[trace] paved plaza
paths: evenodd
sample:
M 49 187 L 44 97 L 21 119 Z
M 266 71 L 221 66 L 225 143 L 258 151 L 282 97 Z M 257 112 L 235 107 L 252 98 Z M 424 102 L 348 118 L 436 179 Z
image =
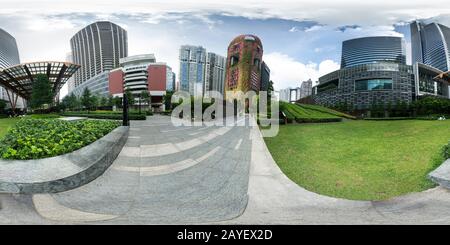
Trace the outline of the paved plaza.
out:
M 327 197 L 305 190 L 291 181 L 281 172 L 268 151 L 257 127 L 241 126 L 217 127 L 219 126 L 179 127 L 172 126 L 169 116 L 151 116 L 145 121 L 132 121 L 127 142 L 118 157 L 103 175 L 83 186 L 69 191 L 52 194 L 0 194 L 0 224 L 450 224 L 450 192 L 446 189 L 439 187 L 420 193 L 415 193 L 385 201 L 353 201 Z

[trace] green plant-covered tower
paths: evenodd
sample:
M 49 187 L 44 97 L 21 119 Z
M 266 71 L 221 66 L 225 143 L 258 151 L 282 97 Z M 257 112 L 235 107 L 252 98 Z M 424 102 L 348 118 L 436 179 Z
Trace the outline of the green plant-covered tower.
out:
M 240 35 L 232 40 L 228 47 L 227 58 L 227 65 L 225 91 L 239 91 L 246 92 L 251 90 L 259 92 L 261 84 L 261 68 L 263 52 L 263 49 L 261 41 L 256 35 Z

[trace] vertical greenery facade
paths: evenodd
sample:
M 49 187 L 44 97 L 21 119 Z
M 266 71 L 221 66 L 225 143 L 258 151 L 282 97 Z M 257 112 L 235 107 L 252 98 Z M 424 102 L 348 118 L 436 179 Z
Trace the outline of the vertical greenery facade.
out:
M 252 90 L 259 92 L 259 88 L 261 80 L 261 71 L 260 67 L 262 62 L 262 57 L 263 53 L 262 44 L 259 38 L 253 35 L 242 35 L 235 38 L 230 44 L 228 48 L 227 66 L 225 90 L 228 91 L 240 91 L 245 92 Z M 256 74 L 258 87 L 252 86 L 251 80 L 252 78 L 252 73 Z M 237 63 L 232 65 L 232 59 L 238 59 Z M 232 75 L 237 73 L 237 78 Z

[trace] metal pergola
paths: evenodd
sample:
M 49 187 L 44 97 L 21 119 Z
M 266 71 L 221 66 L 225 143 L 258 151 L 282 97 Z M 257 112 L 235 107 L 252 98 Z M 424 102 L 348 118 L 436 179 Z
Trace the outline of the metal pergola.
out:
M 79 65 L 68 62 L 46 61 L 42 61 L 40 62 L 35 62 L 25 63 L 2 69 L 0 69 L 0 85 L 6 88 L 7 95 L 12 109 L 14 111 L 18 97 L 19 96 L 26 100 L 31 98 L 33 83 L 36 76 L 40 74 L 45 74 L 49 79 L 52 86 L 52 92 L 55 97 L 65 83 L 80 67 Z

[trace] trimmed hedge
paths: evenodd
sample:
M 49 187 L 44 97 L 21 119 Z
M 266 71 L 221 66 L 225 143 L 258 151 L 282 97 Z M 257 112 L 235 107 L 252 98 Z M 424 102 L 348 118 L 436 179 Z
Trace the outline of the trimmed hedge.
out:
M 6 159 L 36 159 L 56 156 L 72 152 L 85 146 L 93 142 L 107 134 L 120 125 L 120 123 L 116 121 L 80 120 L 81 121 L 66 121 L 55 119 L 24 119 L 18 121 L 13 127 L 9 129 L 5 136 L 0 141 L 0 157 Z
M 445 160 L 446 159 L 450 159 L 450 142 L 445 146 L 444 147 L 443 152 Z
M 339 122 L 343 119 L 340 117 L 326 112 L 303 107 L 301 105 L 288 103 L 284 102 L 280 102 L 280 110 L 286 118 L 288 123 L 296 122 L 299 123 L 312 123 L 335 122 Z
M 86 117 L 96 119 L 106 119 L 117 120 L 121 120 L 123 119 L 123 115 L 121 114 L 84 114 L 66 113 L 62 113 L 61 116 L 67 116 L 82 117 Z M 129 114 L 129 119 L 132 120 L 146 120 L 146 115 L 144 114 Z
M 41 119 L 50 119 L 59 118 L 60 116 L 60 115 L 53 113 L 49 113 L 51 114 L 33 114 L 27 115 L 23 118 Z

